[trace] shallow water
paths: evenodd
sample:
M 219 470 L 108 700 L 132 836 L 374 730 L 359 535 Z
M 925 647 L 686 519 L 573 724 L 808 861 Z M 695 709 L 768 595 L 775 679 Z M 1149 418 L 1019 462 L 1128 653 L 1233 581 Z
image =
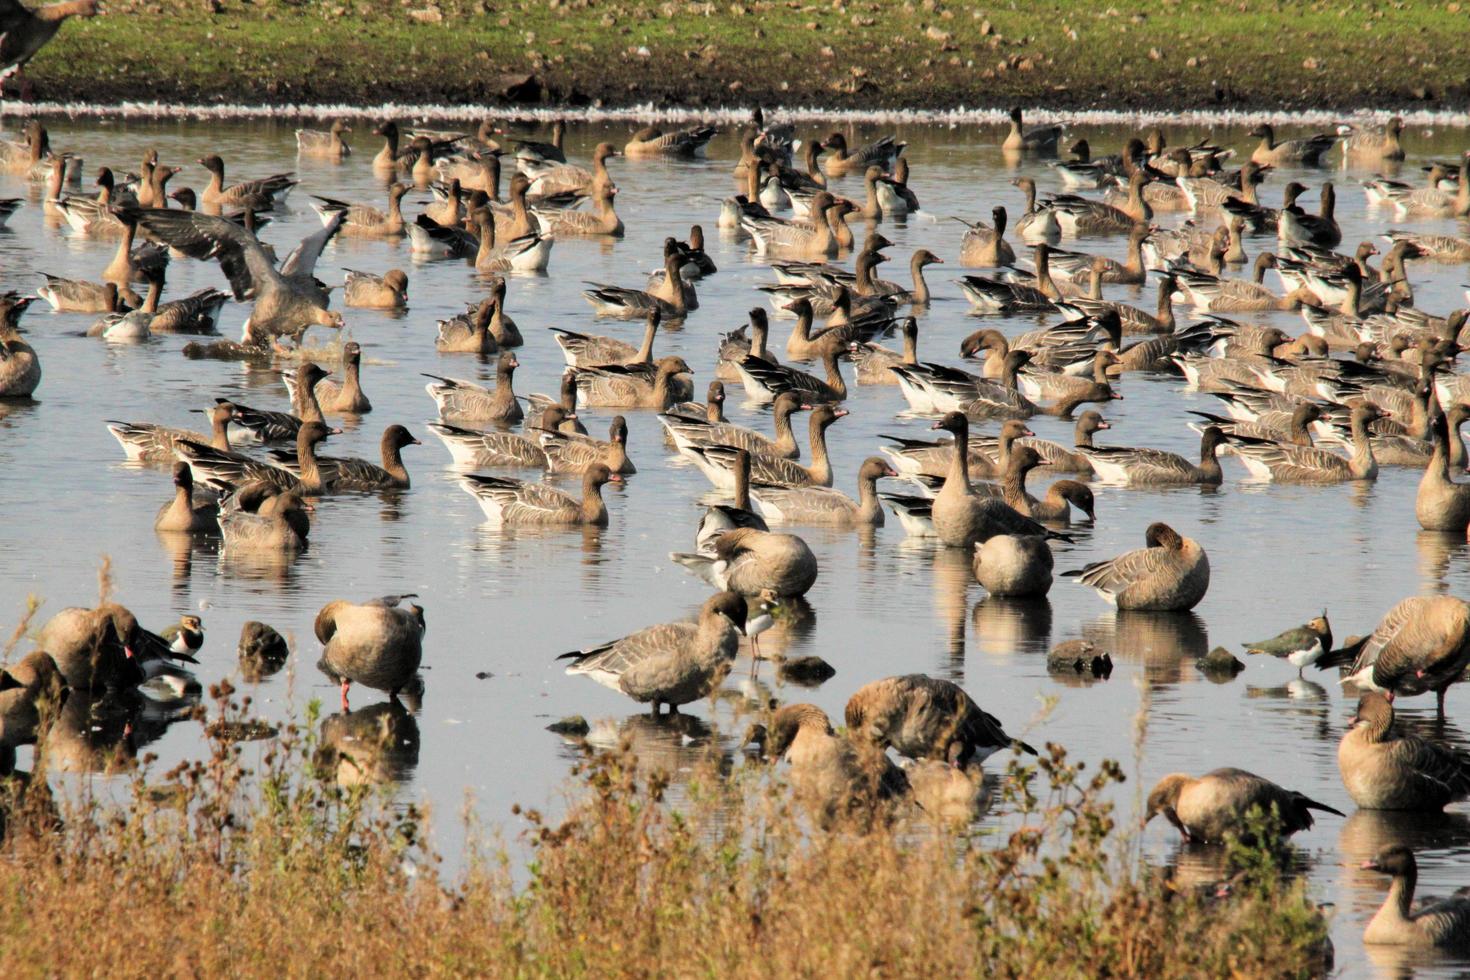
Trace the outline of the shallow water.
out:
M 707 481 L 665 449 L 652 412 L 627 412 L 638 475 L 608 493 L 612 526 L 598 533 L 494 530 L 458 485 L 446 451 L 422 424 L 434 416 L 420 371 L 493 381 L 493 366 L 434 351 L 435 322 L 485 294 L 474 274 L 459 263 L 413 264 L 405 244 L 338 241 L 324 255 L 318 276 L 339 283 L 341 269 L 409 270 L 411 307 L 402 317 L 347 310 L 350 335 L 365 347 L 364 386 L 376 409 L 330 443 L 329 453 L 374 458 L 383 427 L 401 421 L 425 442 L 405 451 L 414 489 L 396 498 L 336 497 L 319 502 L 309 551 L 291 563 L 224 560 L 213 542 L 164 542 L 150 528 L 171 487 L 165 471 L 128 467 L 103 418 L 198 425 L 189 412 L 222 395 L 263 409 L 288 407 L 278 372 L 180 357 L 181 337 L 122 347 L 82 336 L 94 317 L 33 310 L 23 322 L 46 371 L 36 403 L 0 404 L 0 496 L 7 561 L 0 568 L 0 619 L 12 622 L 31 593 L 47 600 L 36 624 L 61 606 L 94 602 L 99 557 L 110 555 L 117 597 L 154 628 L 201 610 L 208 634 L 199 676 L 206 683 L 238 675 L 233 647 L 243 621 L 259 618 L 301 641 L 289 667 L 253 691 L 264 715 L 281 718 L 313 697 L 334 708 L 337 691 L 316 670 L 312 618 L 326 600 L 418 592 L 429 622 L 417 744 L 383 765 L 406 797 L 434 804 L 439 846 L 457 854 L 464 801 L 511 837 L 510 804 L 557 805 L 574 750 L 543 726 L 567 714 L 584 714 L 605 739 L 621 728 L 668 766 L 685 766 L 708 729 L 652 727 L 624 697 L 562 672 L 554 655 L 693 612 L 708 590 L 666 557 L 691 546 Z M 1298 488 L 1250 483 L 1233 460 L 1219 491 L 1097 488 L 1099 521 L 1056 549 L 1058 572 L 1139 546 L 1145 525 L 1162 519 L 1206 546 L 1214 573 L 1208 597 L 1189 616 L 1116 615 L 1091 591 L 1059 579 L 1046 603 L 988 600 L 961 558 L 906 539 L 896 523 L 873 534 L 802 529 L 823 564 L 808 616 L 762 641 L 791 655 L 820 654 L 839 672 L 817 690 L 746 683 L 743 658 L 724 697 L 690 711 L 737 735 L 751 710 L 750 693 L 817 702 L 836 719 L 853 690 L 883 675 L 919 671 L 955 679 L 1029 742 L 1057 741 L 1085 760 L 1132 759 L 1134 719 L 1147 692 L 1147 730 L 1137 782 L 1233 764 L 1353 812 L 1336 772 L 1335 747 L 1354 705 L 1327 673 L 1300 682 L 1283 662 L 1253 659 L 1234 681 L 1210 683 L 1194 664 L 1206 650 L 1267 636 L 1329 609 L 1338 637 L 1365 632 L 1402 596 L 1434 592 L 1468 594 L 1466 541 L 1420 533 L 1411 508 L 1419 472 L 1387 468 L 1376 485 Z M 684 354 L 703 393 L 720 333 L 740 325 L 771 275 L 737 242 L 712 233 L 739 144 L 727 133 L 701 162 L 613 161 L 627 237 L 618 243 L 572 239 L 556 244 L 549 277 L 513 276 L 507 306 L 527 338 L 515 384 L 519 392 L 555 391 L 563 363 L 548 325 L 638 339 L 642 325 L 595 321 L 579 292 L 583 279 L 635 285 L 658 263 L 662 238 L 702 221 L 720 273 L 698 284 L 702 308 L 659 339 L 660 352 Z M 1461 885 L 1470 821 L 1463 804 L 1434 820 L 1367 813 L 1324 818 L 1294 839 L 1317 898 L 1336 906 L 1333 934 L 1342 975 L 1454 975 L 1470 962 L 1404 963 L 1393 953 L 1363 951 L 1359 936 L 1388 882 L 1355 867 L 1389 841 L 1407 841 L 1419 851 L 1422 895 L 1444 895 Z M 944 216 L 986 217 L 997 202 L 1018 214 L 1022 203 L 997 149 L 999 129 L 903 128 L 923 213 L 882 229 L 896 244 L 886 276 L 902 280 L 910 250 L 924 245 L 951 263 L 929 269 L 936 300 L 921 320 L 921 357 L 955 363 L 958 340 L 979 325 L 954 283 L 960 227 Z M 303 183 L 263 237 L 285 247 L 318 226 L 308 193 L 377 202 L 382 191 L 367 162 L 376 145 L 359 126 L 357 155 L 341 166 L 296 160 L 290 125 L 92 121 L 52 125 L 52 144 L 126 171 L 153 145 L 170 164 L 218 151 L 236 178 L 296 169 Z M 1183 391 L 1177 378 L 1128 375 L 1101 442 L 1196 453 L 1199 438 L 1184 426 L 1186 408 L 1216 411 L 1215 398 Z M 45 226 L 35 197 L 0 238 L 2 288 L 34 289 L 37 271 L 95 277 L 115 247 Z M 888 432 L 927 437 L 928 420 L 894 417 L 906 405 L 895 387 L 858 387 L 829 436 L 839 487 L 852 493 L 855 469 Z M 1118 665 L 1108 682 L 1064 684 L 1045 672 L 1045 650 L 1076 635 L 1096 638 Z M 1419 307 L 1442 313 L 1463 303 L 1464 267 L 1412 265 Z M 1355 173 L 1334 173 L 1347 246 L 1393 225 L 1388 214 L 1367 214 Z M 167 763 L 202 752 L 201 729 L 192 722 L 171 725 L 149 747 Z M 1420 159 L 1458 156 L 1464 131 L 1409 132 L 1411 178 Z M 1146 837 L 1153 858 L 1208 875 L 1159 820 Z M 168 296 L 223 282 L 215 266 L 175 260 Z M 580 159 L 604 136 L 621 144 L 626 128 L 574 127 L 569 148 Z M 1274 203 L 1288 178 L 1315 185 L 1330 172 L 1274 173 L 1262 196 Z M 1030 424 L 1043 437 L 1068 440 L 1073 424 L 1041 416 Z M 1099 150 L 1120 144 L 1121 130 L 1079 129 Z M 1449 736 L 1465 743 L 1456 725 L 1470 693 L 1451 692 Z M 1154 284 L 1108 290 L 1153 308 Z M 731 389 L 730 416 L 769 425 Z M 1083 247 L 1122 258 L 1122 239 L 1091 239 Z M 203 186 L 203 171 L 191 162 L 171 186 Z M 1400 702 L 1404 717 L 1431 717 L 1432 701 Z M 0 197 L 29 194 L 17 178 L 0 178 Z M 612 411 L 588 410 L 589 428 L 599 435 Z M 1248 149 L 1242 130 L 1219 129 L 1215 137 Z M 1025 165 L 1049 191 L 1058 185 L 1043 165 Z M 369 710 L 381 697 L 356 688 L 354 706 Z M 233 336 L 246 312 L 232 304 L 224 317 Z M 1415 228 L 1454 231 L 1454 222 L 1419 221 Z M 1280 313 L 1275 322 L 1297 334 L 1301 319 Z M 1021 319 L 999 323 L 1010 334 L 1032 325 Z M 1140 786 L 1130 783 L 1118 797 L 1127 808 Z M 413 215 L 428 193 L 414 192 L 405 207 Z M 778 346 L 790 321 L 774 321 Z M 1251 256 L 1274 242 L 1248 241 Z

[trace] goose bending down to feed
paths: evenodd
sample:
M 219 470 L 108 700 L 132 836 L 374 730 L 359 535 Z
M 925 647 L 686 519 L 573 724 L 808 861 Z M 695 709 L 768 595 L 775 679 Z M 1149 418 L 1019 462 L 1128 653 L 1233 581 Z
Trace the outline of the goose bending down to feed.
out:
M 406 305 L 408 297 L 408 277 L 401 269 L 392 269 L 380 276 L 375 274 L 345 269 L 344 292 L 344 302 L 348 307 L 389 310 L 401 309 Z
M 1374 455 L 1369 426 L 1375 421 L 1389 416 L 1370 402 L 1361 402 L 1352 409 L 1353 456 L 1345 458 L 1329 451 L 1309 446 L 1298 446 L 1237 437 L 1231 442 L 1235 453 L 1253 474 L 1259 478 L 1282 482 L 1307 483 L 1330 483 L 1351 480 L 1376 480 L 1379 470 L 1378 463 Z
M 1443 720 L 1445 696 L 1450 686 L 1461 679 L 1470 661 L 1470 604 L 1452 596 L 1425 596 L 1405 598 L 1391 609 L 1362 643 L 1336 650 L 1318 660 L 1318 669 L 1349 667 L 1343 681 L 1365 689 L 1384 692 L 1390 699 L 1413 696 L 1433 691 L 1436 695 L 1438 717 Z
M 38 387 L 42 376 L 41 360 L 34 350 L 22 337 L 18 328 L 19 318 L 32 301 L 30 297 L 21 297 L 13 291 L 0 296 L 0 399 L 30 397 Z
M 155 239 L 193 258 L 218 260 L 237 301 L 252 299 L 253 304 L 245 325 L 243 342 L 248 346 L 262 346 L 275 336 L 300 337 L 311 324 L 341 329 L 343 322 L 342 314 L 326 309 L 327 293 L 309 274 L 322 248 L 341 225 L 337 220 L 303 241 L 300 248 L 278 269 L 273 259 L 253 233 L 227 219 L 190 211 L 148 209 L 135 212 L 139 227 Z
M 1032 746 L 1007 734 L 997 719 L 981 709 L 964 690 L 952 682 L 919 674 L 888 677 L 865 685 L 852 695 L 845 708 L 845 719 L 851 739 L 880 747 L 892 747 L 898 754 L 915 759 L 934 759 L 964 768 L 970 761 L 981 762 L 997 751 L 1012 748 L 1033 756 L 1038 754 Z
M 1448 804 L 1470 796 L 1470 754 L 1451 745 L 1429 740 L 1409 731 L 1395 730 L 1393 705 L 1381 692 L 1369 691 L 1360 696 L 1355 714 L 1338 747 L 1338 768 L 1348 794 L 1358 806 L 1368 809 L 1439 811 Z
M 155 518 L 154 527 L 156 531 L 194 533 L 213 533 L 217 528 L 218 505 L 212 501 L 196 505 L 194 501 L 192 471 L 187 463 L 180 461 L 173 465 L 173 482 L 176 489 L 174 497 L 160 508 Z
M 1244 643 L 1247 654 L 1265 654 L 1286 660 L 1292 665 L 1298 667 L 1300 678 L 1302 669 L 1314 663 L 1332 649 L 1333 634 L 1325 609 L 1321 615 L 1301 626 L 1291 628 L 1267 640 Z
M 310 507 L 297 492 L 289 491 L 268 497 L 263 501 L 253 501 L 256 510 L 247 510 L 245 494 L 239 493 L 223 498 L 219 506 L 218 527 L 227 553 L 248 552 L 276 552 L 295 553 L 307 547 L 310 530 Z
M 555 487 L 507 478 L 469 474 L 462 478 L 461 487 L 477 499 L 488 520 L 499 525 L 535 526 L 607 526 L 609 517 L 601 488 L 608 483 L 622 483 L 624 479 L 600 462 L 587 467 L 584 473 L 581 499 Z
M 1087 460 L 1095 474 L 1105 482 L 1144 486 L 1185 485 L 1218 486 L 1224 478 L 1217 456 L 1218 447 L 1226 441 L 1219 427 L 1213 425 L 1206 428 L 1201 438 L 1200 462 L 1196 464 L 1177 454 L 1150 448 L 1112 447 L 1078 447 L 1077 452 Z
M 141 626 L 134 614 L 121 604 L 106 602 L 93 609 L 70 606 L 59 611 L 43 625 L 35 637 L 36 649 L 49 653 L 73 690 L 98 692 L 108 689 L 131 687 L 143 682 L 148 665 L 166 661 L 198 663 L 191 654 L 173 652 L 162 638 Z
M 342 711 L 349 711 L 348 694 L 352 682 L 386 692 L 396 704 L 398 695 L 414 678 L 422 659 L 422 640 L 426 627 L 423 608 L 413 603 L 401 604 L 414 595 L 380 597 L 360 604 L 338 599 L 323 606 L 315 619 L 314 632 L 324 648 L 318 667 L 340 685 Z
M 524 413 L 513 391 L 513 374 L 519 363 L 514 353 L 502 351 L 497 362 L 497 384 L 492 391 L 468 381 L 425 375 L 433 380 L 424 388 L 436 403 L 440 418 L 515 423 L 523 419 Z
M 1011 534 L 1048 537 L 1056 537 L 1039 523 L 1022 515 L 998 498 L 976 496 L 969 483 L 969 453 L 968 420 L 962 412 L 951 412 L 932 427 L 950 431 L 954 437 L 954 449 L 944 484 L 934 499 L 931 513 L 935 533 L 946 546 L 972 550 L 974 545 L 998 534 Z
M 750 495 L 767 519 L 780 523 L 846 527 L 855 526 L 883 526 L 884 516 L 876 491 L 876 480 L 888 477 L 897 477 L 899 473 L 880 457 L 868 457 L 861 465 L 858 474 L 858 498 L 856 502 L 840 491 L 823 486 L 785 487 L 753 486 Z
M 648 408 L 663 412 L 679 403 L 690 400 L 693 394 L 691 378 L 693 371 L 682 357 L 672 356 L 659 359 L 652 363 L 602 366 L 574 369 L 577 390 L 584 405 L 596 407 L 629 408 Z
M 1392 875 L 1392 882 L 1383 905 L 1364 930 L 1364 943 L 1375 945 L 1390 945 L 1425 949 L 1448 948 L 1459 950 L 1470 949 L 1470 896 L 1460 891 L 1448 898 L 1421 903 L 1416 911 L 1413 900 L 1417 879 L 1417 864 L 1412 850 L 1403 845 L 1395 845 L 1381 851 L 1371 860 L 1364 863 L 1361 868 Z
M 740 636 L 744 634 L 748 611 L 747 600 L 733 591 L 723 591 L 705 600 L 696 621 L 654 625 L 614 641 L 561 655 L 558 659 L 572 660 L 566 671 L 569 675 L 584 675 L 643 704 L 650 704 L 653 715 L 658 715 L 663 704 L 675 715 L 679 707 L 709 696 L 729 673 L 738 652 Z
M 1000 534 L 975 545 L 972 567 L 976 580 L 992 595 L 1004 597 L 1037 597 L 1047 595 L 1053 580 L 1054 559 L 1050 547 L 1041 537 Z
M 1081 569 L 1063 573 L 1098 592 L 1104 599 L 1121 610 L 1177 612 L 1191 609 L 1203 599 L 1209 586 L 1210 568 L 1205 550 L 1193 539 L 1185 538 L 1168 525 L 1157 522 L 1148 527 L 1145 537 L 1146 546 L 1104 561 L 1090 564 Z
M 1275 829 L 1282 838 L 1313 827 L 1312 809 L 1344 817 L 1340 811 L 1247 771 L 1222 767 L 1197 778 L 1179 772 L 1164 776 L 1153 788 L 1148 797 L 1145 823 L 1161 813 L 1187 841 L 1222 844 L 1232 837 L 1241 838 L 1250 834 L 1249 820 L 1252 809 L 1269 819 L 1274 815 Z
M 671 553 L 671 558 L 717 589 L 734 591 L 747 596 L 758 596 L 768 591 L 778 598 L 793 598 L 805 595 L 816 581 L 819 572 L 817 559 L 803 539 L 795 535 L 761 530 L 749 527 L 738 527 L 724 532 L 713 540 L 713 555 L 705 554 Z

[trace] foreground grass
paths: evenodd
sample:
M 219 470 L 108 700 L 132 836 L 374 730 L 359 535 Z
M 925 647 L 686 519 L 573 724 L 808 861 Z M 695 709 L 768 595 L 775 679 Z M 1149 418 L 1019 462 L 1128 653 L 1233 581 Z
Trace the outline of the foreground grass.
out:
M 665 775 L 640 766 L 627 750 L 585 759 L 567 816 L 557 822 L 523 812 L 525 874 L 511 874 L 512 859 L 475 829 L 465 871 L 444 875 L 422 836 L 421 815 L 369 785 L 374 754 L 393 750 L 369 737 L 348 748 L 329 746 L 312 717 L 265 743 L 210 742 L 210 758 L 162 774 L 128 766 L 132 789 L 122 803 L 50 793 L 44 787 L 45 741 L 27 790 L 12 776 L 0 870 L 0 975 L 257 976 L 408 975 L 1014 976 L 1306 976 L 1321 973 L 1325 926 L 1299 884 L 1280 877 L 1272 860 L 1250 852 L 1227 897 L 1167 882 L 1133 857 L 1101 792 L 1121 775 L 1110 765 L 1091 777 L 1055 747 L 1033 768 L 1013 767 L 1002 790 L 1020 822 L 1003 840 L 937 832 L 906 817 L 877 827 L 815 831 L 759 766 L 730 769 L 713 756 L 671 802 Z M 226 687 L 205 732 L 239 731 L 249 703 L 225 707 Z
M 328 0 L 224 0 L 219 14 L 204 0 L 114 0 L 107 16 L 68 25 L 30 68 L 39 97 L 50 99 L 380 103 L 384 101 L 501 102 L 512 83 L 534 75 L 543 100 L 569 103 L 712 105 L 766 104 L 919 108 L 1032 105 L 1184 108 L 1220 105 L 1350 108 L 1463 99 L 1470 76 L 1470 2 L 1392 2 L 1136 0 L 984 4 L 875 0 L 720 0 L 716 2 L 629 0 L 415 0 L 392 4 Z

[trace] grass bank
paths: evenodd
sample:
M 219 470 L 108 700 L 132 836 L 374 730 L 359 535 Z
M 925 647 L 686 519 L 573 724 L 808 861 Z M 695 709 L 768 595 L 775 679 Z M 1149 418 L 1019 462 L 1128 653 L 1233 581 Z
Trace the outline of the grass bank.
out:
M 49 100 L 379 104 L 385 101 L 707 106 L 765 104 L 860 108 L 1003 107 L 1012 103 L 1070 108 L 1349 108 L 1456 104 L 1470 92 L 1470 0 L 1339 2 L 1335 0 L 1134 0 L 980 4 L 923 0 L 717 0 L 401 0 L 397 3 L 335 0 L 110 0 L 107 16 L 69 24 L 29 69 L 39 97 Z
M 393 803 L 376 781 L 392 773 L 402 731 L 381 717 L 342 740 L 337 719 L 309 717 L 261 742 L 231 740 L 270 734 L 248 723 L 249 703 L 224 687 L 212 692 L 203 758 L 165 773 L 119 754 L 113 764 L 129 791 L 106 801 L 77 792 L 52 795 L 45 777 L 54 737 L 45 737 L 30 778 L 8 776 L 4 784 L 5 841 L 0 847 L 0 976 L 401 976 L 937 976 L 1302 977 L 1322 974 L 1325 924 L 1299 882 L 1282 877 L 1270 856 L 1237 848 L 1228 895 L 1156 873 L 1138 860 L 1103 793 L 1121 775 L 1112 764 L 1089 774 L 1054 746 L 1033 766 L 1013 765 L 1000 790 L 1018 817 L 1010 834 L 940 831 L 900 813 L 893 823 L 817 830 L 759 763 L 731 768 L 715 753 L 672 793 L 668 774 L 638 761 L 629 749 L 585 756 L 566 817 L 554 821 L 529 811 L 510 817 L 525 839 L 509 853 L 478 829 L 465 870 L 445 874 L 424 834 L 422 812 Z M 108 753 L 94 741 L 91 765 L 107 766 Z M 84 939 L 58 923 L 91 923 Z M 53 772 L 52 785 L 77 785 Z

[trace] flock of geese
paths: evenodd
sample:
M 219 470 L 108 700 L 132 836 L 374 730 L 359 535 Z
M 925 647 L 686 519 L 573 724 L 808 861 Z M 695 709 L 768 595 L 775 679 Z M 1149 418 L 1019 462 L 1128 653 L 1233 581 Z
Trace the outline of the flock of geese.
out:
M 1002 149 L 1022 162 L 1019 217 L 999 206 L 958 235 L 959 289 L 982 321 L 951 359 L 920 340 L 936 252 L 915 250 L 902 283 L 878 277 L 890 249 L 883 222 L 921 210 L 902 143 L 890 138 L 851 148 L 840 133 L 809 140 L 755 112 L 733 171 L 737 189 L 710 218 L 770 268 L 745 325 L 712 341 L 703 402 L 684 357 L 656 355 L 659 330 L 699 311 L 699 280 L 719 274 L 698 227 L 665 239 L 659 270 L 639 284 L 588 283 L 583 295 L 597 316 L 641 322 L 641 341 L 560 327 L 524 333 L 505 309 L 510 272 L 548 272 L 559 241 L 619 238 L 617 158 L 693 158 L 716 130 L 642 128 L 620 148 L 604 141 L 584 165 L 568 159 L 560 122 L 545 141 L 512 138 L 488 120 L 472 134 L 412 131 L 385 120 L 371 168 L 387 185 L 382 202 L 313 197 L 322 226 L 282 258 L 256 234 L 299 183 L 288 173 L 235 181 L 218 155 L 202 157 L 203 190 L 167 186 L 182 171 L 148 152 L 135 175 L 97 170 L 94 194 L 79 192 L 83 165 L 33 121 L 23 142 L 0 144 L 0 169 L 43 183 L 51 225 L 118 244 L 96 281 L 47 277 L 35 295 L 0 299 L 0 398 L 30 398 L 41 383 L 41 353 L 20 326 L 31 302 L 99 316 L 91 332 L 113 342 L 189 332 L 185 357 L 294 362 L 289 411 L 217 399 L 199 432 L 159 419 L 105 421 L 130 461 L 171 471 L 174 490 L 158 511 L 157 529 L 222 537 L 225 551 L 293 553 L 306 549 L 321 496 L 411 490 L 402 452 L 421 441 L 402 423 L 385 427 L 378 460 L 324 456 L 333 417 L 372 411 L 358 343 L 344 343 L 337 379 L 295 346 L 309 328 L 344 326 L 315 265 L 334 236 L 404 242 L 415 259 L 459 261 L 490 280 L 489 296 L 439 324 L 436 350 L 494 362 L 496 385 L 431 375 L 425 388 L 439 416 L 429 425 L 490 523 L 576 528 L 615 521 L 601 490 L 634 474 L 625 414 L 613 415 L 605 440 L 586 431 L 583 409 L 658 413 L 667 446 L 699 469 L 725 501 L 707 507 L 678 562 L 713 589 L 694 621 L 661 624 L 564 655 L 568 673 L 585 676 L 661 713 L 707 698 L 725 680 L 746 636 L 754 656 L 781 603 L 807 594 L 822 571 L 799 527 L 877 527 L 892 513 L 904 531 L 967 554 L 978 582 L 994 596 L 1044 596 L 1054 583 L 1052 542 L 1096 515 L 1091 484 L 1218 486 L 1232 457 L 1256 478 L 1312 485 L 1375 479 L 1382 465 L 1422 468 L 1414 512 L 1423 528 L 1465 535 L 1470 513 L 1460 426 L 1470 412 L 1470 383 L 1452 367 L 1467 337 L 1465 311 L 1430 312 L 1413 304 L 1412 263 L 1470 261 L 1470 239 L 1390 229 L 1380 263 L 1373 241 L 1346 255 L 1328 180 L 1316 214 L 1302 207 L 1303 184 L 1289 183 L 1277 208 L 1258 193 L 1277 166 L 1314 166 L 1338 150 L 1356 164 L 1403 159 L 1398 119 L 1379 132 L 1337 132 L 1283 142 L 1264 124 L 1247 158 L 1207 142 L 1170 148 L 1157 128 L 1103 157 L 1079 140 L 1060 161 L 1061 127 L 1026 128 L 1017 110 Z M 792 785 L 830 819 L 882 813 L 897 799 L 979 801 L 981 761 L 1002 749 L 1034 753 L 955 683 L 918 674 L 873 680 L 850 698 L 842 731 L 814 704 L 786 704 L 746 735 L 759 754 L 789 764 Z M 1439 595 L 1403 599 L 1368 634 L 1336 647 L 1326 615 L 1250 647 L 1298 668 L 1339 669 L 1362 697 L 1338 755 L 1346 793 L 1360 807 L 1432 811 L 1470 795 L 1470 752 L 1395 725 L 1396 699 L 1432 693 L 1443 718 L 1447 691 L 1470 667 L 1470 604 Z M 196 616 L 161 634 L 144 629 L 122 605 L 63 609 L 35 634 L 35 650 L 0 676 L 0 721 L 7 747 L 35 740 L 43 701 L 159 682 L 184 687 L 204 634 Z M 327 603 L 313 626 L 345 711 L 352 683 L 400 696 L 419 671 L 427 615 L 412 595 Z M 1188 840 L 1214 842 L 1243 831 L 1251 810 L 1274 811 L 1284 836 L 1337 809 L 1240 769 L 1164 777 L 1147 802 Z M 1063 572 L 1121 610 L 1191 610 L 1211 584 L 1207 544 L 1158 521 L 1141 530 L 1142 547 Z M 1105 413 L 1131 372 L 1167 373 L 1219 399 L 1219 413 L 1191 412 L 1201 445 L 1198 458 L 1099 440 L 1115 432 Z M 892 385 L 894 410 L 932 418 L 936 440 L 890 437 L 859 465 L 855 498 L 839 490 L 825 439 L 853 385 Z M 1414 855 L 1391 847 L 1373 865 L 1395 879 L 1389 900 L 1367 930 L 1367 941 L 1442 947 L 1470 942 L 1470 897 L 1413 910 Z M 1462 161 L 1436 162 L 1418 184 L 1378 178 L 1363 186 L 1371 202 L 1409 228 L 1417 217 L 1470 217 L 1470 184 Z M 407 274 L 348 271 L 340 295 L 347 308 L 400 309 L 408 302 Z M 217 262 L 228 288 L 164 299 L 170 262 Z M 522 398 L 513 387 L 521 356 L 566 360 L 560 391 Z M 301 157 L 350 161 L 349 125 L 297 132 Z M 742 426 L 724 416 L 728 385 L 770 408 L 771 430 Z M 1038 414 L 1076 420 L 1072 445 L 1037 438 L 1026 423 Z M 1306 326 L 1298 337 L 1235 316 L 1300 309 Z M 1154 310 L 1106 298 L 1105 286 L 1158 283 Z M 251 305 L 240 340 L 215 339 L 229 298 Z M 1056 322 L 1010 336 L 991 319 L 1020 313 Z M 1082 251 L 1087 238 L 1126 239 L 1124 262 Z M 537 471 L 581 477 L 580 494 L 525 476 Z M 432 189 L 433 201 L 410 219 L 403 204 L 414 187 Z M 1058 663 L 1096 664 L 1090 648 L 1059 651 Z M 1180 229 L 1154 227 L 1155 213 L 1190 212 Z M 784 347 L 771 336 L 772 315 L 794 321 Z

